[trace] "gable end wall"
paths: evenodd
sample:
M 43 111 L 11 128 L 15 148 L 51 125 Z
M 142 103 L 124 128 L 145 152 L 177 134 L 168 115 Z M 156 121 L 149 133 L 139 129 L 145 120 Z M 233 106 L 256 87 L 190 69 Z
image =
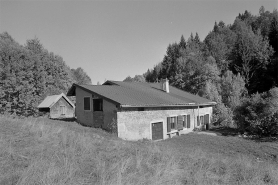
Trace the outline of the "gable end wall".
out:
M 50 118 L 72 118 L 74 117 L 74 113 L 75 111 L 73 107 L 62 97 L 50 108 Z M 61 109 L 60 106 L 65 106 L 65 115 L 62 115 Z
M 103 100 L 103 111 L 98 111 L 94 112 L 93 109 L 93 98 L 98 98 L 95 94 L 93 97 L 93 94 L 78 87 L 76 87 L 76 111 L 77 121 L 82 124 L 87 126 L 96 127 L 100 127 L 107 130 L 111 130 L 112 128 L 110 127 L 117 127 L 117 125 L 113 126 L 112 122 L 116 123 L 117 117 L 117 108 L 115 104 L 104 99 Z M 90 101 L 91 106 L 91 110 L 84 110 L 84 97 L 90 97 L 91 99 L 91 103 Z

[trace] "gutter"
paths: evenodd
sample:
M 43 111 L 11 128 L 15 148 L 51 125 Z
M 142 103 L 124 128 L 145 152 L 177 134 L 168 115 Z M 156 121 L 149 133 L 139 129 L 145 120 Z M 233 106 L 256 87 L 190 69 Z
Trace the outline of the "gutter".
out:
M 180 105 L 151 105 L 147 106 L 141 105 L 135 106 L 137 105 L 120 105 L 121 108 L 137 108 L 142 107 L 147 108 L 151 107 L 149 108 L 165 107 L 194 107 L 198 106 L 198 110 L 199 108 L 199 106 L 210 106 L 208 105 L 213 106 L 217 104 L 214 102 L 210 102 L 206 104 L 198 104 L 192 103 Z

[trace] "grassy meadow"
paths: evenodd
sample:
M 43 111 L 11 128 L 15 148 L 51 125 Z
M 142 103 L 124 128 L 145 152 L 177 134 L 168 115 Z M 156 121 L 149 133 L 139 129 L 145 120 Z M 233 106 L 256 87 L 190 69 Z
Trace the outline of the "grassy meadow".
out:
M 99 129 L 86 127 L 79 125 L 75 122 L 69 122 L 53 120 L 42 118 L 32 118 L 20 119 L 0 116 L 0 185 L 9 185 L 16 184 L 21 185 L 44 184 L 105 184 L 109 185 L 126 184 L 215 184 L 278 184 L 278 142 L 257 142 L 233 136 L 212 136 L 193 133 L 158 142 L 145 140 L 134 142 L 122 140 L 113 135 Z

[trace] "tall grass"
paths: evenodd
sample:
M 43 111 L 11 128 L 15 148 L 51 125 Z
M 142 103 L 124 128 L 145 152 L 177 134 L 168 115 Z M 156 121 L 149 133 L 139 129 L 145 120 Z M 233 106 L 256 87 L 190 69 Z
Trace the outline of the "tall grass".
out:
M 181 155 L 158 143 L 144 140 L 136 142 L 124 141 L 112 135 L 97 129 L 80 126 L 73 122 L 54 121 L 45 119 L 15 119 L 7 117 L 0 117 L 0 184 L 20 184 L 24 185 L 35 184 L 109 184 L 113 185 L 122 184 L 278 184 L 278 170 L 277 166 L 265 162 L 260 163 L 252 161 L 248 156 L 234 157 L 228 157 L 220 155 L 215 156 L 198 149 L 189 150 Z

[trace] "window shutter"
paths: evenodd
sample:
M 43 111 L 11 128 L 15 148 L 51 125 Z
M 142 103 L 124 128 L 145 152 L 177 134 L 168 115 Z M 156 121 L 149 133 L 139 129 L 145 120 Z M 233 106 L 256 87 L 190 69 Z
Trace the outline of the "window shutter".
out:
M 206 114 L 205 117 L 205 127 L 208 131 L 209 127 L 209 114 Z
M 204 118 L 205 124 L 208 124 L 209 122 L 209 114 L 206 114 Z
M 178 116 L 177 119 L 178 117 L 177 124 L 177 128 L 178 130 L 182 130 L 183 128 L 183 116 Z
M 174 121 L 175 124 L 175 130 L 177 130 L 177 117 L 174 118 L 175 122 Z
M 170 132 L 171 130 L 171 124 L 170 119 L 172 118 L 168 117 L 167 118 L 167 132 Z
M 187 115 L 187 128 L 190 128 L 190 115 Z
M 197 126 L 200 126 L 200 120 L 198 115 L 197 118 Z

